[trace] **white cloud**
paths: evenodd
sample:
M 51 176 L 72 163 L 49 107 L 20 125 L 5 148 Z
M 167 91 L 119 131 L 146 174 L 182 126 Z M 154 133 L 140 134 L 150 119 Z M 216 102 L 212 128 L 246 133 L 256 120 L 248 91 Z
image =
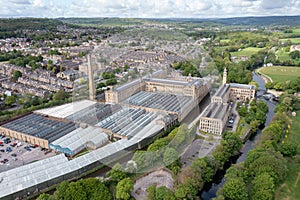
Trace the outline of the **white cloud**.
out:
M 152 18 L 159 17 L 177 17 L 181 18 L 194 17 L 202 18 L 213 17 L 224 17 L 258 15 L 298 15 L 300 4 L 298 0 L 213 0 L 11 0 L 9 1 L 0 1 L 0 17 L 14 17 L 18 16 L 27 17 L 107 17 L 148 17 Z M 277 12 L 272 12 L 273 10 Z
M 293 2 L 290 0 L 262 0 L 261 3 L 262 8 L 265 9 L 274 9 L 281 8 L 289 6 L 291 6 L 290 4 Z

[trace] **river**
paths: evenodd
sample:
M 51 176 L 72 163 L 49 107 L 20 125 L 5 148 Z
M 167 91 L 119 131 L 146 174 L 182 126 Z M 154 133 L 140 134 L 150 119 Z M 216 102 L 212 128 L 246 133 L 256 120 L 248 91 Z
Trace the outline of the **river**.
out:
M 212 199 L 212 198 L 216 197 L 217 190 L 224 185 L 225 179 L 224 180 L 225 171 L 221 171 L 223 172 L 220 172 L 216 175 L 211 183 L 205 185 L 204 188 L 201 193 L 201 199 L 206 200 Z M 229 168 L 231 164 L 239 163 L 244 161 L 248 152 L 249 151 L 254 148 L 256 141 L 260 140 L 262 130 L 260 128 L 257 133 L 257 134 L 252 135 L 249 139 L 244 145 L 243 149 L 240 155 L 231 160 L 233 161 L 227 165 L 229 166 L 225 166 L 225 169 Z M 276 104 L 276 102 L 270 101 L 265 100 L 265 99 L 261 97 L 257 99 L 259 99 L 264 100 L 267 104 L 269 108 L 265 125 L 266 127 L 270 122 L 271 120 L 274 115 L 274 111 Z M 257 96 L 260 96 L 266 93 L 265 83 L 264 82 L 262 78 L 254 73 L 253 72 L 253 77 L 252 79 L 258 83 L 259 87 L 258 86 Z

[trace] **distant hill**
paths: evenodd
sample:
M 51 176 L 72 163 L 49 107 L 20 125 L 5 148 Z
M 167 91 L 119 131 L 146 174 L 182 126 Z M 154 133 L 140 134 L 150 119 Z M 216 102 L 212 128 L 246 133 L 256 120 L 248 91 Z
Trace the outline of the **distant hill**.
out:
M 198 23 L 213 24 L 217 25 L 218 24 L 230 26 L 240 25 L 251 26 L 262 26 L 277 25 L 300 26 L 300 16 L 268 16 L 264 17 L 244 17 L 222 18 L 209 18 L 205 19 L 201 18 L 60 18 L 58 19 L 66 23 L 73 24 L 84 25 L 82 24 L 89 25 L 112 26 L 140 25 L 146 22 L 172 23 L 182 23 L 187 22 Z
M 21 30 L 54 30 L 56 29 L 58 25 L 62 25 L 64 23 L 59 20 L 55 19 L 27 18 L 10 18 L 6 19 L 0 19 L 0 30 L 1 32 L 5 32 Z
M 259 26 L 280 25 L 296 26 L 300 26 L 300 16 L 266 16 L 264 17 L 243 17 L 223 18 L 209 18 L 205 19 L 197 18 L 179 18 L 159 19 L 151 19 L 151 20 L 164 22 L 162 21 L 175 22 L 193 22 L 195 23 L 208 22 L 226 25 L 244 25 Z
M 241 26 L 264 26 L 277 25 L 300 26 L 300 16 L 268 16 L 264 17 L 245 17 L 223 18 L 212 18 L 208 19 L 194 18 L 56 18 L 58 19 L 44 18 L 0 18 L 0 33 L 4 33 L 25 30 L 56 30 L 58 25 L 68 24 L 68 27 L 78 27 L 75 25 L 95 26 L 93 27 L 106 26 L 125 26 L 140 25 L 148 22 L 169 23 L 184 23 L 188 22 L 195 23 L 200 23 L 210 25 Z
M 266 17 L 243 17 L 237 18 L 239 17 L 234 18 L 218 19 L 211 19 L 212 21 L 223 24 L 232 25 L 259 25 L 257 26 L 266 25 L 282 25 L 299 26 L 300 24 L 300 16 L 268 16 Z

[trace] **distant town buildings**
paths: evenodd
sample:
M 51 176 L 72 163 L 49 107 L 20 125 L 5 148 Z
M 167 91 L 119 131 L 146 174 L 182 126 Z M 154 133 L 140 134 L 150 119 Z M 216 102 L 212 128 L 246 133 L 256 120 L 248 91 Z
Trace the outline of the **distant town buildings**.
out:
M 5 63 L 0 65 L 0 74 L 5 76 L 12 77 L 14 71 L 18 70 L 22 73 L 22 77 L 18 78 L 17 82 L 14 82 L 4 79 L 1 81 L 0 79 L 1 87 L 9 90 L 24 94 L 27 93 L 43 98 L 48 96 L 52 92 L 56 92 L 60 90 L 66 90 L 68 91 L 73 88 L 73 81 L 65 80 L 51 76 L 50 72 L 45 70 L 41 69 L 40 68 L 38 72 L 32 71 L 30 69 L 10 64 Z M 71 76 L 68 78 L 74 78 L 71 73 L 65 76 Z M 61 77 L 64 73 L 60 75 Z

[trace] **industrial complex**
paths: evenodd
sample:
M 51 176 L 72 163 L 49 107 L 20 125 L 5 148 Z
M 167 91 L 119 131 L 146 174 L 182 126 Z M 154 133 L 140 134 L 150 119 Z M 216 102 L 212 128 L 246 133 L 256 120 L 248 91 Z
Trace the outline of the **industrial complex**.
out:
M 174 124 L 183 120 L 189 113 L 210 91 L 211 83 L 209 78 L 199 78 L 188 76 L 187 77 L 172 73 L 156 72 L 125 84 L 121 86 L 112 88 L 105 92 L 105 104 L 94 101 L 95 97 L 94 84 L 90 75 L 90 89 L 89 100 L 83 100 L 51 108 L 39 110 L 10 120 L 0 125 L 0 133 L 13 138 L 55 151 L 58 155 L 0 173 L 1 199 L 12 199 L 32 194 L 59 182 L 78 176 L 102 164 L 109 164 L 128 154 L 132 150 L 143 147 L 153 140 L 152 138 Z M 87 147 L 91 152 L 75 158 L 74 156 Z M 90 58 L 89 59 L 90 74 L 92 74 Z
M 223 83 L 221 87 L 220 87 L 212 98 L 212 102 L 201 114 L 199 126 L 200 131 L 202 131 L 206 133 L 210 133 L 218 135 L 222 135 L 223 132 L 226 126 L 226 122 L 228 121 L 228 117 L 230 113 L 230 107 L 229 102 L 232 101 L 240 101 L 238 100 L 245 101 L 247 100 L 252 101 L 255 97 L 255 86 L 251 85 L 241 84 L 237 84 L 233 83 L 227 84 L 227 70 L 225 67 L 223 75 Z

